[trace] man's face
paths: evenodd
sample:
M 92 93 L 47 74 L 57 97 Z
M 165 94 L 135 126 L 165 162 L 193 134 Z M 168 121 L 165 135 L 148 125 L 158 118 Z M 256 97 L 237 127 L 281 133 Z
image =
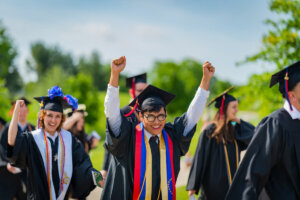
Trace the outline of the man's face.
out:
M 290 100 L 293 106 L 300 112 L 300 82 L 298 82 L 298 84 L 294 87 L 292 91 L 289 92 L 290 98 Z
M 135 96 L 138 96 L 148 85 L 148 84 L 140 82 L 138 83 L 136 83 L 135 86 Z M 129 92 L 132 98 L 133 98 L 132 93 L 132 89 L 133 88 L 129 89 Z
M 161 133 L 166 123 L 166 113 L 164 109 L 165 108 L 161 108 L 159 112 L 147 112 L 143 113 L 143 116 L 140 112 L 140 118 L 143 123 L 144 127 L 149 133 L 153 135 L 157 135 Z
M 24 122 L 27 120 L 27 117 L 29 113 L 28 107 L 25 105 L 21 107 L 20 110 L 19 117 L 19 121 Z

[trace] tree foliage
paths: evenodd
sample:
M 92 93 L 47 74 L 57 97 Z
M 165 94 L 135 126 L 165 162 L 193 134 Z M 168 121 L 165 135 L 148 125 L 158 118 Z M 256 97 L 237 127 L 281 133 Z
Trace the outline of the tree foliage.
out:
M 49 70 L 55 66 L 59 66 L 63 69 L 66 74 L 72 75 L 76 74 L 77 70 L 75 65 L 73 59 L 72 55 L 68 53 L 64 53 L 58 46 L 47 46 L 42 42 L 39 41 L 34 43 L 31 46 L 31 58 L 27 59 L 26 62 L 27 67 L 31 72 L 35 72 L 38 76 L 38 80 L 40 80 L 42 76 L 44 76 Z
M 278 85 L 277 85 L 270 89 L 269 86 L 271 75 L 296 61 L 300 60 L 300 39 L 299 35 L 300 31 L 300 1 L 292 0 L 271 0 L 269 5 L 271 11 L 277 14 L 276 20 L 271 19 L 267 19 L 265 23 L 270 29 L 267 34 L 263 35 L 262 42 L 262 49 L 257 53 L 248 57 L 241 63 L 250 62 L 263 61 L 276 66 L 276 70 L 271 72 L 266 72 L 259 75 L 253 75 L 250 77 L 247 85 L 240 88 L 239 94 L 245 99 L 240 106 L 244 107 L 248 107 L 249 110 L 257 111 L 261 117 L 266 115 L 281 107 L 283 100 L 281 95 L 278 90 Z
M 176 98 L 167 107 L 168 112 L 171 114 L 180 114 L 187 111 L 189 105 L 194 96 L 196 91 L 200 84 L 203 75 L 202 68 L 202 64 L 192 59 L 186 59 L 181 62 L 177 63 L 169 61 L 165 62 L 156 62 L 153 69 L 150 74 L 150 80 L 152 84 L 156 86 L 172 93 L 176 95 Z M 211 97 L 213 97 L 220 93 L 229 87 L 231 83 L 218 80 L 217 78 L 213 78 L 210 85 Z
M 13 44 L 13 41 L 8 34 L 6 29 L 0 20 L 0 79 L 4 79 L 4 86 L 8 88 L 12 95 L 13 96 L 18 92 L 19 92 L 22 86 L 23 86 L 23 82 L 19 73 L 16 65 L 14 65 L 14 59 L 15 59 L 17 55 L 17 51 Z

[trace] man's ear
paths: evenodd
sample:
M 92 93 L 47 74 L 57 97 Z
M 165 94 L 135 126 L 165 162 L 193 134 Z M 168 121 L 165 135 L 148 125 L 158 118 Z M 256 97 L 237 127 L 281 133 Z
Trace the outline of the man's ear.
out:
M 141 112 L 138 113 L 140 120 L 141 121 L 143 121 L 143 118 Z

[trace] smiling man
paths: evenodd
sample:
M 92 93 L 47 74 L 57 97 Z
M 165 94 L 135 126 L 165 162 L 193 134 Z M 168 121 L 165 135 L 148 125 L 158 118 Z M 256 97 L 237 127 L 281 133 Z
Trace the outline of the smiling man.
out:
M 175 95 L 150 85 L 138 96 L 129 105 L 139 110 L 140 124 L 136 125 L 120 113 L 119 104 L 119 89 L 118 84 L 120 71 L 123 71 L 126 65 L 126 58 L 122 57 L 111 62 L 111 76 L 105 100 L 105 111 L 107 119 L 107 136 L 105 146 L 115 157 L 116 161 L 111 167 L 112 173 L 108 176 L 102 194 L 102 199 L 160 199 L 164 200 L 176 199 L 176 191 L 175 184 L 180 168 L 180 157 L 187 152 L 197 124 L 203 112 L 209 92 L 209 83 L 215 71 L 213 66 L 208 62 L 204 63 L 203 68 L 203 77 L 199 88 L 186 113 L 175 119 L 174 123 L 166 123 L 167 112 L 166 107 L 173 99 Z

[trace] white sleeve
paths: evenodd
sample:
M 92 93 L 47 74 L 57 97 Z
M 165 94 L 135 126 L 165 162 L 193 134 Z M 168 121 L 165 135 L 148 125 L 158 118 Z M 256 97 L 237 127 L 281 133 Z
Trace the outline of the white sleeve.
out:
M 208 97 L 210 92 L 203 89 L 199 87 L 192 101 L 189 106 L 189 107 L 187 111 L 187 124 L 184 130 L 184 131 L 183 135 L 186 136 L 189 131 L 197 124 L 201 117 L 204 111 L 207 100 Z
M 115 136 L 118 136 L 120 133 L 121 119 L 120 108 L 119 91 L 119 87 L 117 88 L 112 86 L 108 84 L 107 92 L 105 98 L 104 105 L 105 109 L 104 111 L 107 119 L 109 123 L 111 129 Z

